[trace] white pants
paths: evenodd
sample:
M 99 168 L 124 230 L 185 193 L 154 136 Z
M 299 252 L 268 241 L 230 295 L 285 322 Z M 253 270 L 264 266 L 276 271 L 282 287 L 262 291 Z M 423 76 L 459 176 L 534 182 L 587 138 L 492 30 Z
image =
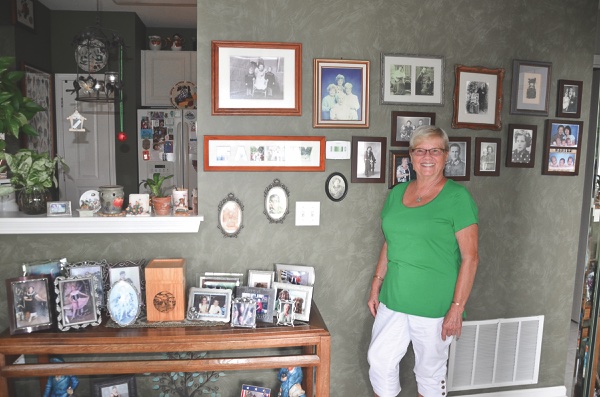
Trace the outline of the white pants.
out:
M 412 342 L 415 356 L 415 363 L 414 370 L 418 387 L 418 392 L 425 397 L 443 397 L 447 395 L 446 380 L 448 353 L 452 337 L 447 337 L 445 342 L 441 338 L 443 318 L 428 318 L 409 315 L 388 309 L 384 304 L 380 302 L 372 331 L 372 337 L 368 353 L 368 361 L 370 365 L 369 376 L 374 392 L 381 397 L 394 397 L 398 395 L 401 389 L 399 375 L 400 362 L 406 353 L 410 342 Z

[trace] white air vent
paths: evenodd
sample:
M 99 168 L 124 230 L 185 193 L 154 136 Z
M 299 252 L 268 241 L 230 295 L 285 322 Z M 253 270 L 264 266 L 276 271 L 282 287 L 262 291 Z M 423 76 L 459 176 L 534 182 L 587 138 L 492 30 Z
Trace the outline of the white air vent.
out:
M 448 390 L 453 391 L 530 384 L 538 383 L 539 368 L 543 328 L 544 316 L 464 322 L 460 339 L 455 339 L 451 345 L 448 372 Z

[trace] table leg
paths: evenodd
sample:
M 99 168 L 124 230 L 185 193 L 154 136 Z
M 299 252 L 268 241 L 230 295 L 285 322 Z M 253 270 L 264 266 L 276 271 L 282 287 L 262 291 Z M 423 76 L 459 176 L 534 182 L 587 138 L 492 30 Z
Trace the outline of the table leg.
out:
M 320 342 L 317 346 L 317 354 L 320 358 L 320 362 L 316 369 L 316 395 L 319 397 L 329 397 L 330 393 L 330 343 L 331 345 L 330 336 L 320 337 Z
M 315 388 L 314 384 L 315 376 L 314 377 L 315 368 L 309 367 L 303 369 L 304 373 L 303 380 L 303 387 L 306 392 L 306 397 L 314 397 L 314 392 Z M 316 354 L 315 351 L 315 346 L 303 346 L 303 354 L 308 355 L 312 355 Z
M 39 377 L 40 395 L 44 395 L 46 385 L 48 377 Z M 37 358 L 37 362 L 41 364 L 45 364 L 49 363 L 49 356 L 47 355 L 38 355 Z

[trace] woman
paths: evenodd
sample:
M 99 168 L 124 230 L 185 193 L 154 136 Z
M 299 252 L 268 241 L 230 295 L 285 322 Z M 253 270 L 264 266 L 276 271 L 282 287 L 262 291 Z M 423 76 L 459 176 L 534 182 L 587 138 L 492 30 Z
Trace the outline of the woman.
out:
M 492 145 L 488 145 L 486 149 L 486 153 L 481 156 L 481 166 L 480 166 L 482 171 L 494 171 L 495 169 L 495 157 L 494 149 Z
M 423 126 L 414 131 L 409 145 L 413 167 L 418 177 L 409 183 L 399 184 L 392 189 L 382 210 L 382 227 L 385 239 L 373 278 L 368 306 L 375 319 L 368 355 L 370 380 L 376 397 L 396 396 L 400 391 L 398 367 L 411 341 L 415 354 L 415 373 L 420 396 L 443 396 L 447 392 L 445 382 L 449 346 L 453 337 L 460 337 L 465 306 L 470 294 L 478 263 L 478 222 L 477 207 L 468 191 L 462 186 L 445 178 L 443 172 L 449 149 L 448 137 L 443 130 L 434 126 Z
M 573 136 L 571 128 L 568 124 L 564 128 L 564 132 L 565 140 L 564 145 L 567 146 L 576 147 L 577 145 L 576 139 L 574 135 Z
M 512 152 L 511 157 L 513 163 L 530 163 L 530 152 L 526 149 L 531 146 L 532 140 L 530 134 L 521 130 L 515 130 L 514 137 L 514 148 L 515 148 Z
M 209 311 L 209 306 L 208 299 L 206 296 L 202 296 L 201 299 L 201 301 L 198 307 L 198 312 L 200 313 L 207 314 Z

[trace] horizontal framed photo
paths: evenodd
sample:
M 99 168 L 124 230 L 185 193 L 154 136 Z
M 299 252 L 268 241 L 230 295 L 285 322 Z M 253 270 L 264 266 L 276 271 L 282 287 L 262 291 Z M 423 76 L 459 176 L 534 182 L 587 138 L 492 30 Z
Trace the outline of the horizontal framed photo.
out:
M 257 386 L 247 385 L 243 384 L 240 397 L 270 397 L 271 395 L 271 390 L 272 389 L 263 387 Z
M 414 130 L 419 127 L 425 125 L 435 125 L 435 113 L 415 112 L 393 111 L 392 114 L 392 124 L 390 146 L 404 146 L 408 147 L 410 139 Z
M 236 287 L 240 285 L 240 279 L 235 277 L 227 277 L 205 276 L 199 276 L 198 284 L 200 288 L 209 289 L 228 289 L 233 291 Z
M 369 128 L 369 91 L 370 61 L 335 59 L 314 59 L 314 92 L 313 115 L 313 127 L 318 128 Z
M 551 82 L 552 64 L 548 62 L 543 62 L 520 60 L 513 60 L 513 73 L 510 114 L 523 114 L 530 115 L 547 116 L 549 112 L 549 103 Z
M 77 329 L 86 327 L 91 325 L 96 326 L 101 323 L 100 311 L 94 278 L 92 275 L 80 277 L 57 277 L 55 281 L 55 288 L 58 298 L 57 312 L 59 313 L 58 318 L 58 325 L 59 329 L 65 331 L 72 328 Z
M 455 70 L 454 112 L 452 122 L 452 128 L 459 128 L 501 130 L 502 86 L 504 74 L 504 69 L 491 69 L 480 67 L 470 67 L 462 65 L 456 65 Z
M 302 86 L 302 43 L 296 43 L 222 41 L 212 41 L 212 115 L 263 115 L 300 116 L 302 112 L 301 90 Z
M 406 183 L 411 181 L 417 179 L 416 173 L 414 170 L 409 151 L 407 148 L 403 150 L 394 150 L 390 151 L 390 162 L 388 174 L 388 186 L 390 189 L 401 183 Z
M 273 289 L 248 287 L 246 286 L 241 286 L 236 288 L 236 297 L 252 299 L 256 302 L 256 322 L 262 322 L 271 323 L 273 322 L 274 310 L 276 303 L 275 295 L 276 291 Z
M 191 320 L 211 321 L 220 322 L 229 322 L 230 316 L 230 311 L 232 296 L 232 291 L 229 289 L 222 289 L 200 288 L 193 287 L 189 289 L 187 314 L 186 319 Z
M 47 216 L 72 216 L 71 203 L 70 201 L 53 201 L 51 202 L 47 202 Z
M 112 320 L 118 325 L 124 327 L 133 324 L 137 319 L 141 312 L 142 302 L 140 293 L 132 282 L 126 279 L 119 279 L 110 288 L 107 299 L 107 305 L 109 314 Z
M 445 62 L 444 57 L 438 56 L 391 54 L 381 53 L 381 89 L 380 104 L 422 105 L 442 106 L 444 97 L 444 68 Z
M 444 177 L 458 181 L 465 181 L 470 180 L 471 138 L 469 137 L 451 137 L 449 140 L 449 152 L 447 161 L 444 168 Z
M 477 137 L 475 141 L 476 149 L 474 174 L 478 176 L 499 176 L 500 172 L 500 146 L 501 142 L 500 138 L 489 138 Z
M 125 376 L 123 377 L 118 377 L 108 380 L 92 381 L 92 390 L 93 394 L 92 397 L 137 397 L 135 376 Z
M 204 171 L 325 171 L 325 137 L 321 136 L 241 136 L 219 135 L 204 135 Z
M 68 263 L 66 258 L 59 258 L 57 259 L 52 259 L 36 261 L 23 264 L 22 268 L 24 276 L 34 276 L 45 275 L 49 277 L 49 281 L 50 285 L 53 285 L 54 279 L 59 276 L 64 275 L 63 272 L 66 267 Z
M 270 223 L 283 223 L 284 219 L 289 213 L 289 191 L 287 187 L 281 183 L 280 179 L 275 179 L 264 191 L 264 211 L 263 211 Z
M 251 287 L 271 289 L 274 281 L 274 272 L 272 271 L 252 270 L 248 270 L 248 286 Z
M 5 281 L 7 296 L 9 331 L 11 335 L 29 333 L 42 330 L 51 329 L 54 325 L 53 317 L 51 314 L 51 296 L 49 286 L 49 280 L 48 276 L 26 276 L 22 277 L 6 279 Z
M 565 80 L 558 80 L 558 92 L 556 116 L 558 117 L 573 118 L 579 118 L 581 114 L 581 102 L 583 86 L 583 81 Z
M 386 138 L 382 137 L 352 136 L 351 183 L 382 183 L 385 181 L 386 149 Z
M 227 197 L 220 202 L 218 208 L 218 227 L 225 237 L 229 237 L 236 238 L 243 227 L 243 211 L 244 207 L 242 203 L 233 193 L 229 193 Z
M 106 303 L 105 291 L 109 291 L 110 285 L 105 280 L 108 275 L 108 270 L 109 266 L 105 259 L 100 261 L 87 261 L 70 263 L 65 266 L 66 277 L 86 277 L 90 276 L 93 277 L 96 294 L 100 308 L 105 307 Z
M 507 155 L 506 160 L 506 167 L 533 168 L 535 163 L 535 151 L 537 136 L 537 125 L 509 124 L 508 129 Z
M 334 172 L 327 177 L 325 184 L 325 191 L 327 196 L 331 201 L 338 202 L 344 199 L 348 191 L 348 183 L 344 175 L 338 172 Z
M 282 283 L 288 283 L 292 284 L 301 285 L 313 286 L 315 282 L 315 272 L 314 267 L 310 266 L 281 264 L 275 264 L 276 272 L 276 281 Z
M 231 326 L 233 327 L 256 328 L 256 300 L 249 298 L 239 298 L 239 297 L 232 300 L 231 311 Z
M 550 175 L 573 176 L 578 175 L 579 164 L 581 149 L 581 141 L 583 137 L 583 122 L 579 121 L 559 120 L 547 120 L 544 148 L 544 155 L 542 171 L 542 175 Z
M 296 319 L 302 321 L 309 321 L 309 319 L 312 301 L 313 288 L 312 286 L 298 285 L 286 283 L 274 282 L 274 288 L 276 291 L 276 298 L 279 300 L 289 300 L 293 301 L 293 309 Z

